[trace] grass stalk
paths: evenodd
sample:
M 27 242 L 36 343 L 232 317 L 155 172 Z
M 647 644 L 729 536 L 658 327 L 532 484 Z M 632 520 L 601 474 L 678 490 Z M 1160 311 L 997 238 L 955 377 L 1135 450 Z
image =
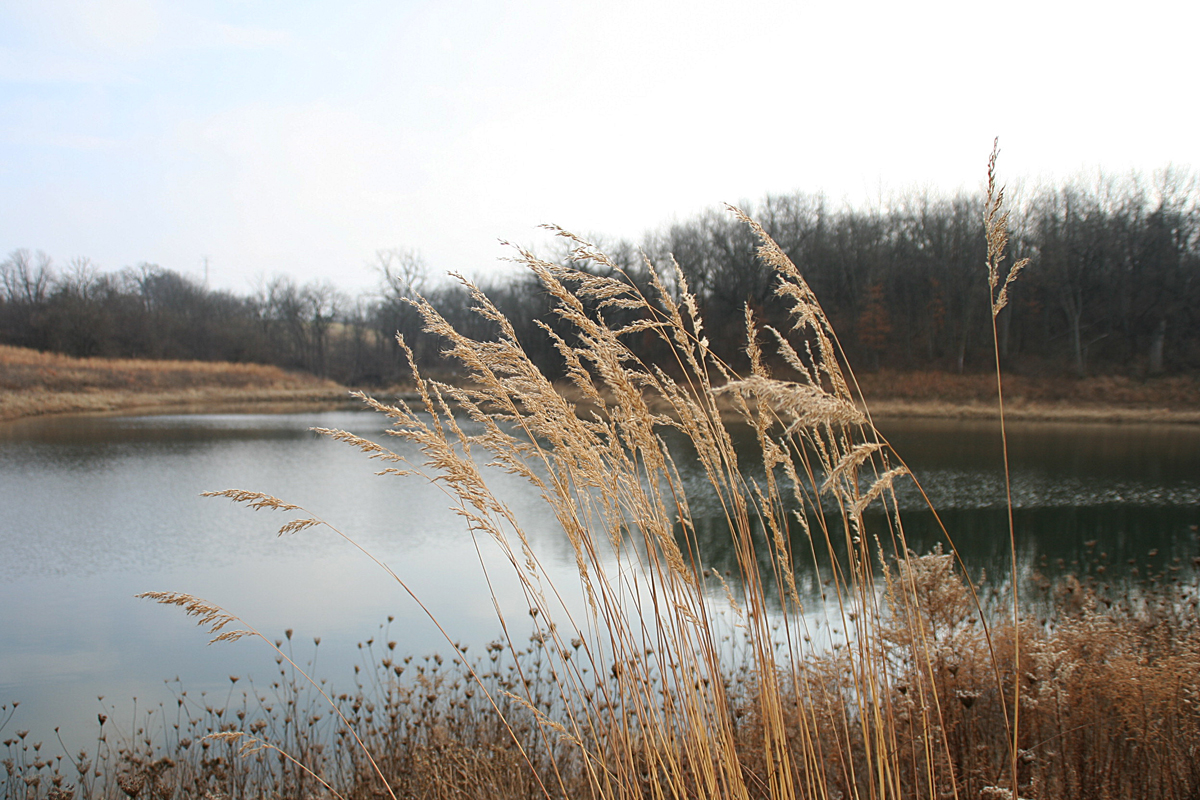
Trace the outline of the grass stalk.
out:
M 1015 262 L 1001 280 L 1001 271 L 1009 238 L 1008 229 L 1009 213 L 1003 208 L 1004 188 L 996 186 L 996 163 L 999 153 L 998 138 L 994 143 L 987 170 L 987 195 L 984 221 L 987 244 L 987 263 L 991 327 L 995 365 L 996 388 L 1002 449 L 1008 531 L 1011 557 L 1013 648 L 1013 694 L 1011 729 L 1010 768 L 1013 799 L 1018 797 L 1018 756 L 1019 752 L 1021 664 L 1020 639 L 1020 597 L 1017 567 L 1018 561 L 1012 499 L 1002 374 L 997 318 L 1007 304 L 1009 288 L 1029 262 L 1027 258 Z

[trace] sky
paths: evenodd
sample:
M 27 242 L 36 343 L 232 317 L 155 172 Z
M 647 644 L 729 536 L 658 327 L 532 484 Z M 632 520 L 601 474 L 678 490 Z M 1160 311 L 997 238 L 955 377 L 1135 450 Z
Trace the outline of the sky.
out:
M 398 247 L 419 253 L 433 271 L 483 276 L 505 268 L 503 240 L 544 250 L 544 222 L 603 240 L 631 239 L 725 203 L 754 203 L 770 193 L 823 192 L 833 203 L 859 205 L 911 190 L 947 194 L 981 187 L 994 136 L 1001 138 L 1000 175 L 1016 187 L 1103 171 L 1118 175 L 1200 163 L 1200 106 L 1194 99 L 1200 2 L 1131 2 L 793 1 L 531 0 L 389 0 L 0 0 L 0 257 L 18 247 L 47 251 L 59 265 L 84 255 L 106 272 L 149 261 L 203 280 L 243 294 L 268 277 L 284 273 L 302 282 L 328 279 L 352 293 L 374 285 L 376 251 Z

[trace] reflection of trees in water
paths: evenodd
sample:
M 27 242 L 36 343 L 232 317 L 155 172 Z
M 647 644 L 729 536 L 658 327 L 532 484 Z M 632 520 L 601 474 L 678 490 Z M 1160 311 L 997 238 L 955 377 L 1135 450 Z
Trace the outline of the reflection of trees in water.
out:
M 1200 555 L 1200 541 L 1192 526 L 1200 525 L 1200 487 L 1186 474 L 1171 482 L 1157 482 L 1148 471 L 1144 480 L 1126 473 L 1113 473 L 1092 458 L 1089 474 L 1080 475 L 1061 470 L 1034 471 L 1032 462 L 1014 476 L 1014 520 L 1018 551 L 1018 571 L 1029 583 L 1066 574 L 1091 575 L 1114 586 L 1129 585 L 1152 573 L 1172 574 L 1172 565 L 1192 570 L 1192 559 Z M 946 467 L 939 462 L 933 467 L 916 471 L 939 516 L 930 511 L 913 482 L 905 478 L 894 485 L 904 527 L 904 546 L 894 542 L 888 522 L 878 505 L 863 512 L 865 534 L 882 545 L 884 557 L 891 562 L 901 545 L 918 554 L 955 546 L 973 582 L 984 582 L 985 593 L 1007 593 L 1011 568 L 1002 474 L 956 462 Z M 745 594 L 734 544 L 722 506 L 693 452 L 676 431 L 665 429 L 659 431 L 671 448 L 693 517 L 698 563 L 710 572 L 704 583 L 715 601 L 726 597 L 722 579 L 737 598 Z M 825 543 L 817 517 L 806 497 L 810 530 L 819 538 L 813 543 L 794 516 L 801 503 L 791 496 L 786 519 L 797 587 L 804 604 L 815 608 L 830 585 L 834 557 L 844 571 L 847 545 L 841 513 L 827 510 L 823 520 L 831 542 Z M 750 431 L 731 426 L 741 474 L 748 485 L 765 486 L 767 477 Z M 751 517 L 753 536 L 763 545 L 755 549 L 759 573 L 764 576 L 764 591 L 774 604 L 780 604 L 772 552 L 761 519 Z M 970 450 L 981 434 L 945 436 L 956 427 L 947 423 L 940 443 L 927 422 L 922 429 L 926 451 L 935 448 L 952 459 L 963 449 Z M 569 547 L 554 535 L 556 557 L 570 559 Z M 675 525 L 675 537 L 685 551 L 689 543 L 680 523 Z M 1080 429 L 1079 438 L 1085 442 L 1095 438 L 1093 429 Z M 1060 435 L 1055 444 L 1060 451 L 1074 446 Z M 640 550 L 639 535 L 626 540 Z M 952 539 L 942 532 L 938 516 Z M 874 567 L 881 570 L 877 554 Z
M 1200 487 L 1188 473 L 1110 469 L 1095 452 L 1083 475 L 1071 458 L 1066 469 L 1035 469 L 1032 461 L 1013 476 L 1014 520 L 1020 575 L 1096 575 L 1111 583 L 1135 581 L 1151 571 L 1171 573 L 1170 566 L 1192 567 L 1192 559 L 1200 555 Z M 972 578 L 989 577 L 1007 586 L 1010 567 L 1003 475 L 985 464 L 973 466 L 954 461 L 962 450 L 970 450 L 981 432 L 972 430 L 966 438 L 932 430 L 929 422 L 919 429 L 931 469 L 913 466 L 953 542 L 949 540 L 913 482 L 906 479 L 895 483 L 907 548 L 918 555 L 954 545 Z M 689 499 L 703 565 L 736 583 L 742 580 L 724 514 L 694 456 L 666 431 Z M 823 516 L 834 552 L 821 539 L 813 543 L 791 514 L 787 519 L 798 588 L 807 603 L 818 600 L 835 558 L 845 567 L 846 544 L 841 515 L 827 511 Z M 767 479 L 750 433 L 732 428 L 741 472 L 748 485 L 763 486 Z M 877 506 L 863 513 L 864 532 L 882 542 L 884 557 L 893 558 L 897 549 L 882 511 Z M 1054 444 L 1061 462 L 1076 443 L 1060 430 Z M 774 575 L 769 547 L 757 551 L 758 565 L 763 576 Z M 816 514 L 806 500 L 811 533 L 821 536 Z M 1080 428 L 1079 437 L 1082 448 L 1097 435 L 1093 428 Z M 767 594 L 778 603 L 778 588 L 768 585 Z M 755 520 L 754 535 L 764 537 L 761 521 Z M 1126 448 L 1116 452 L 1118 461 L 1129 455 Z M 683 544 L 683 530 L 677 526 L 676 535 Z M 793 500 L 791 513 L 800 508 L 799 501 Z
M 1017 536 L 1019 574 L 1032 581 L 1038 575 L 1053 577 L 1064 574 L 1091 575 L 1112 584 L 1130 584 L 1153 573 L 1174 574 L 1172 567 L 1191 571 L 1193 558 L 1200 556 L 1200 540 L 1196 527 L 1200 520 L 1198 507 L 1106 504 L 1082 506 L 1062 505 L 1015 509 L 1013 517 Z M 954 546 L 974 581 L 988 581 L 988 587 L 1006 591 L 1010 566 L 1005 508 L 992 507 L 944 508 L 937 513 L 953 541 L 948 540 L 932 510 L 903 511 L 904 539 L 908 549 L 920 555 L 937 548 Z M 793 516 L 789 517 L 790 546 L 798 588 L 805 604 L 820 602 L 837 558 L 839 569 L 846 569 L 846 546 L 842 516 L 835 512 L 824 515 L 832 549 L 823 541 L 812 542 Z M 694 518 L 697 546 L 704 568 L 719 571 L 738 595 L 742 577 L 725 516 L 711 513 Z M 866 536 L 876 537 L 890 563 L 898 549 L 882 510 L 863 513 Z M 756 550 L 760 574 L 766 576 L 765 593 L 778 604 L 778 587 L 774 585 L 771 549 L 765 546 Z M 723 595 L 724 591 L 718 580 L 710 577 L 709 591 Z M 760 519 L 753 521 L 754 537 L 766 537 Z M 819 537 L 821 528 L 810 515 L 808 528 Z M 676 525 L 677 541 L 685 545 L 683 528 Z

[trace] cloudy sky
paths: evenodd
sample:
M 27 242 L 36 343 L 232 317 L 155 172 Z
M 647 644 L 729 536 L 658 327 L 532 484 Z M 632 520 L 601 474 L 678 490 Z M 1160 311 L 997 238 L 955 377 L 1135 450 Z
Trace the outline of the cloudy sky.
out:
M 247 292 L 257 277 L 289 272 L 299 279 L 329 278 L 351 290 L 374 281 L 368 265 L 379 248 L 418 249 L 433 268 L 479 274 L 498 268 L 501 238 L 539 247 L 538 223 L 553 222 L 584 234 L 629 238 L 707 208 L 800 189 L 850 203 L 914 188 L 945 192 L 979 187 L 993 137 L 1001 137 L 1001 172 L 1012 182 L 1060 178 L 1099 168 L 1114 173 L 1200 163 L 1200 107 L 1195 101 L 1195 32 L 1200 29 L 1200 4 L 1179 2 L 900 2 L 535 0 L 530 2 L 381 0 L 0 0 L 0 255 L 18 247 L 45 250 L 60 263 L 85 255 L 107 270 L 149 261 L 200 277 L 207 256 L 212 286 Z

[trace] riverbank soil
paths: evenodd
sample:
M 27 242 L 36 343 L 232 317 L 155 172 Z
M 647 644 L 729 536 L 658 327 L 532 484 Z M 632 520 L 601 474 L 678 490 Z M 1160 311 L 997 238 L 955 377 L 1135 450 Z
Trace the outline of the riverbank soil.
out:
M 1090 377 L 1005 375 L 1003 381 L 1006 418 L 1013 419 L 1115 422 L 1123 421 L 1200 423 L 1200 379 L 1194 376 L 1169 376 L 1141 379 L 1111 375 Z M 884 417 L 993 418 L 998 417 L 995 373 L 968 375 L 927 371 L 901 372 L 889 369 L 855 375 L 872 416 Z
M 268 411 L 346 405 L 348 389 L 331 381 L 270 366 L 213 362 L 78 358 L 0 345 L 0 420 L 57 413 L 247 410 Z M 1008 419 L 1200 423 L 1200 379 L 1191 375 L 1138 379 L 1121 376 L 1070 377 L 1009 375 L 1003 378 Z M 995 378 L 992 374 L 959 375 L 945 372 L 880 370 L 855 376 L 872 416 L 880 417 L 989 418 L 997 417 Z M 566 397 L 583 402 L 581 394 L 568 385 L 560 387 Z M 371 393 L 385 399 L 403 391 L 400 387 Z
M 348 390 L 331 381 L 270 366 L 211 362 L 80 358 L 0 345 L 0 421 L 44 414 L 153 410 L 208 411 L 238 407 L 268 408 L 281 404 L 333 404 L 345 402 Z

